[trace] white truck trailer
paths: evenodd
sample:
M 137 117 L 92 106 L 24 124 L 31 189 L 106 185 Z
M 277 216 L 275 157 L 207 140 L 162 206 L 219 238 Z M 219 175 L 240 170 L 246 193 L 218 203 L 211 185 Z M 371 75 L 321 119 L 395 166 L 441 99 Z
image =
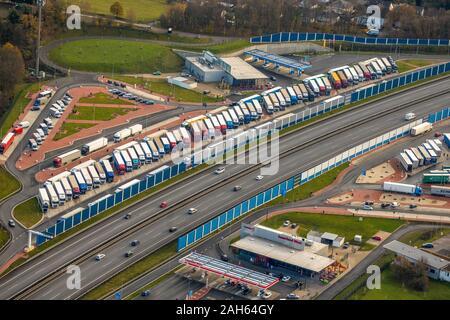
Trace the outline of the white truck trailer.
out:
M 432 124 L 428 122 L 424 122 L 424 123 L 418 125 L 414 127 L 412 127 L 410 132 L 411 134 L 411 136 L 417 136 L 428 132 L 431 131 L 433 127 Z
M 90 153 L 98 150 L 108 145 L 108 139 L 104 137 L 103 137 L 93 141 L 82 146 L 81 150 L 81 154 L 84 155 L 86 155 Z
M 389 192 L 393 192 L 402 193 L 420 196 L 423 192 L 421 187 L 415 185 L 407 184 L 392 182 L 384 182 L 383 185 L 383 190 Z

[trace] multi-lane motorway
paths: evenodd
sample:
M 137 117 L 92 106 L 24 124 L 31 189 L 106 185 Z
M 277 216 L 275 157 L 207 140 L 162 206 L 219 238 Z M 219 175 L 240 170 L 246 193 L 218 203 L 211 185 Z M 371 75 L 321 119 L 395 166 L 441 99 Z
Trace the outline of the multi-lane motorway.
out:
M 255 181 L 256 172 L 228 181 L 221 186 L 221 181 L 243 170 L 249 170 L 239 165 L 228 165 L 225 174 L 214 176 L 212 168 L 188 180 L 170 188 L 166 191 L 131 207 L 127 212 L 133 212 L 133 219 L 124 220 L 122 215 L 110 218 L 96 227 L 70 240 L 28 263 L 0 280 L 0 298 L 10 298 L 36 281 L 42 278 L 108 239 L 112 238 L 126 228 L 149 216 L 156 215 L 161 209 L 157 206 L 164 200 L 172 204 L 188 199 L 174 210 L 166 209 L 166 215 L 162 218 L 119 241 L 102 252 L 106 254 L 106 258 L 100 262 L 93 261 L 93 256 L 81 263 L 83 290 L 75 292 L 66 289 L 66 275 L 57 277 L 46 285 L 31 294 L 29 298 L 50 299 L 75 298 L 146 254 L 153 251 L 201 223 L 223 212 L 243 199 L 262 191 L 270 186 L 326 160 L 332 156 L 350 147 L 404 124 L 403 115 L 407 112 L 415 112 L 419 117 L 448 106 L 449 93 L 441 94 L 449 88 L 450 80 L 447 79 L 404 93 L 393 96 L 309 127 L 281 139 L 280 152 L 292 149 L 297 146 L 313 141 L 314 143 L 281 159 L 279 175 L 268 177 L 259 182 Z M 371 122 L 332 136 L 333 132 L 344 126 L 373 118 Z M 131 258 L 125 258 L 124 253 L 130 249 L 129 242 L 134 239 L 140 239 L 141 245 L 134 250 L 136 254 Z M 374 115 L 406 103 L 404 108 L 388 115 L 377 118 Z M 218 187 L 193 201 L 189 201 L 190 197 L 200 190 L 214 187 Z M 199 212 L 191 216 L 186 213 L 189 207 L 197 207 Z M 412 102 L 426 96 L 433 97 L 419 105 Z M 170 226 L 178 226 L 177 233 L 168 233 Z M 234 185 L 242 185 L 242 190 L 238 192 L 232 191 Z M 329 135 L 319 143 L 318 137 Z

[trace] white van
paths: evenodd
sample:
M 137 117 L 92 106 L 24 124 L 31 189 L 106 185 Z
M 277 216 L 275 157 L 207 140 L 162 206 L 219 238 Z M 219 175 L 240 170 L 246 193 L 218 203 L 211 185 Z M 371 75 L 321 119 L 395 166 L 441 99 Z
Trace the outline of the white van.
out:
M 19 123 L 18 126 L 24 128 L 28 128 L 30 126 L 30 122 L 26 121 L 23 121 Z
M 406 114 L 405 115 L 405 120 L 408 121 L 416 118 L 416 115 L 413 113 L 408 113 Z

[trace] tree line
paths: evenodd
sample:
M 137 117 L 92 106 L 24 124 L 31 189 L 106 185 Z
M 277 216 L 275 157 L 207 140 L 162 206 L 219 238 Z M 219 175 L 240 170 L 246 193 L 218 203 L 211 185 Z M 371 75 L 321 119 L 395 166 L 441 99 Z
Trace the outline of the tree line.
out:
M 330 8 L 330 4 L 325 4 L 312 0 L 303 0 L 304 6 L 300 6 L 298 0 L 284 0 L 280 1 L 266 0 L 235 0 L 235 6 L 231 8 L 221 5 L 221 0 L 192 0 L 188 2 L 177 3 L 170 7 L 166 14 L 161 15 L 160 22 L 163 27 L 171 26 L 180 30 L 230 36 L 248 36 L 285 31 L 290 32 L 322 32 L 356 34 L 364 34 L 365 30 L 357 25 L 355 17 L 365 15 L 367 5 L 354 5 L 353 10 L 336 13 Z M 398 36 L 428 38 L 448 38 L 450 30 L 450 11 L 445 9 L 449 1 L 441 1 L 442 5 L 434 7 L 427 7 L 423 16 L 417 10 L 415 5 L 406 4 L 398 6 L 385 14 L 384 33 L 388 36 Z
M 27 68 L 33 68 L 35 63 L 38 25 L 37 11 L 35 7 L 30 6 L 30 0 L 16 2 L 21 3 L 10 10 L 6 19 L 0 21 L 0 117 L 4 114 L 11 104 L 13 100 L 17 86 L 25 81 Z M 42 19 L 41 38 L 43 42 L 54 38 L 65 24 L 65 7 L 63 2 L 56 0 L 47 0 L 43 10 Z

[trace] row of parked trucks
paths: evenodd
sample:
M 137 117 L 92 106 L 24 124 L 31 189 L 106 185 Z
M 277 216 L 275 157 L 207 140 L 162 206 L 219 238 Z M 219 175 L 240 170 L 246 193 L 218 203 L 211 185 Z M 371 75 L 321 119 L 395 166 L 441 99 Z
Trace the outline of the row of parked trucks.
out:
M 108 139 L 105 137 L 101 137 L 83 145 L 80 149 L 75 149 L 67 152 L 63 154 L 57 156 L 53 159 L 53 163 L 55 167 L 59 167 L 64 166 L 80 158 L 105 147 L 108 145 Z M 142 132 L 143 128 L 141 124 L 137 124 L 122 130 L 114 134 L 113 138 L 114 142 L 119 142 L 128 137 L 133 136 Z
M 29 127 L 30 123 L 27 121 L 23 121 L 16 125 L 13 130 L 7 133 L 0 143 L 0 153 L 5 153 L 13 143 L 16 135 L 22 134 L 24 129 Z M 32 110 L 40 110 L 41 106 L 45 106 L 53 95 L 55 91 L 51 90 L 40 91 L 31 109 Z M 49 133 L 48 132 L 48 126 L 46 131 L 40 126 L 36 132 L 34 133 L 32 138 L 34 142 L 29 141 L 30 148 L 33 150 L 38 150 L 38 145 L 36 139 L 39 139 L 40 143 L 41 144 L 46 135 L 45 132 Z
M 442 153 L 442 142 L 438 139 L 429 139 L 424 143 L 419 146 L 406 149 L 401 152 L 397 158 L 402 165 L 405 171 L 410 172 L 415 169 L 422 166 L 426 165 L 435 164 L 438 160 Z
M 306 78 L 300 83 L 284 88 L 278 86 L 263 92 L 259 95 L 255 95 L 241 100 L 239 103 L 248 104 L 253 104 L 256 108 L 256 104 L 264 106 L 268 114 L 279 111 L 283 111 L 287 106 L 297 104 L 301 102 L 314 101 L 315 97 L 323 95 L 330 95 L 332 89 L 341 89 L 364 81 L 373 80 L 398 70 L 396 63 L 391 57 L 384 58 L 373 58 L 356 64 L 352 66 L 343 66 L 329 70 L 328 74 L 320 74 Z
M 343 66 L 329 70 L 328 77 L 331 82 L 332 86 L 336 89 L 346 88 L 347 87 L 364 81 L 373 80 L 383 77 L 384 75 L 398 71 L 398 67 L 392 57 L 388 56 L 388 57 L 370 59 L 357 63 L 352 66 Z M 320 90 L 324 92 L 324 89 Z
M 101 184 L 113 182 L 115 174 L 109 160 L 105 159 L 99 161 L 91 160 L 85 162 L 75 167 L 70 171 L 65 171 L 49 179 L 44 183 L 43 187 L 39 188 L 38 195 L 38 201 L 42 211 L 45 213 L 51 208 L 55 208 L 59 206 L 63 206 L 66 202 L 79 197 L 88 191 L 100 187 Z

